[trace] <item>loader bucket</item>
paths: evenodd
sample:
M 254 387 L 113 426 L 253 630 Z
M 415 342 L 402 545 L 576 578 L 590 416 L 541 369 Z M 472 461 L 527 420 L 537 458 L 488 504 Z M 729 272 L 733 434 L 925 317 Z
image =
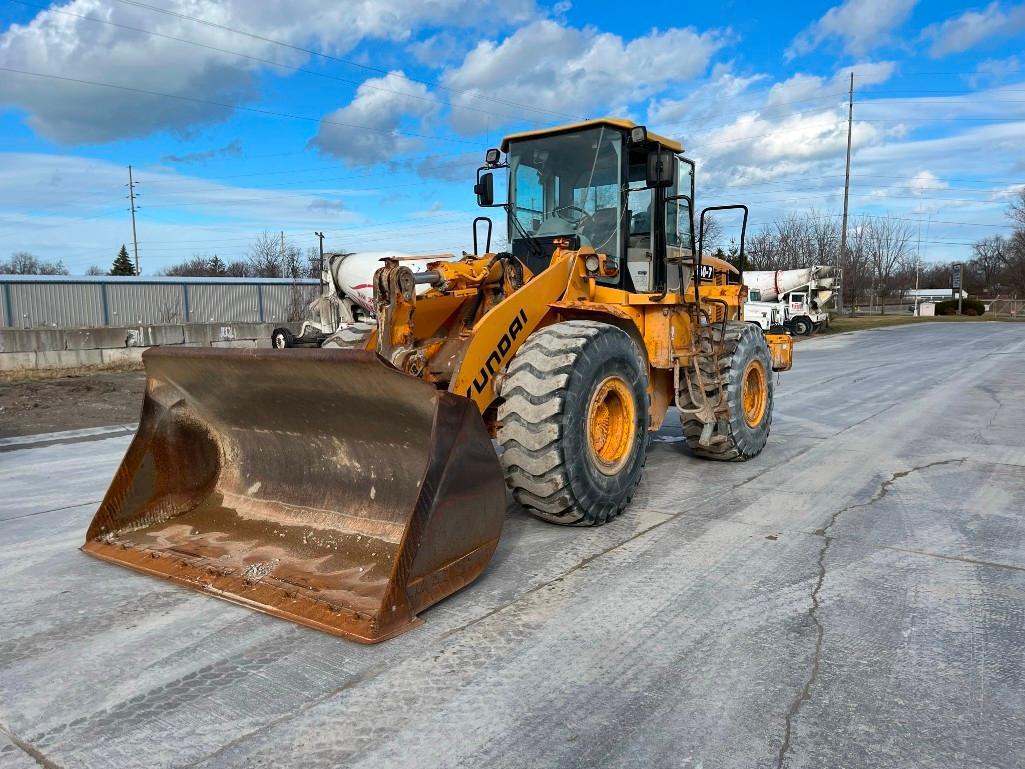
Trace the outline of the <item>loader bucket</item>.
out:
M 370 351 L 308 349 L 151 348 L 143 356 L 148 380 L 140 426 L 89 528 L 84 552 L 321 630 L 370 644 L 398 634 L 419 623 L 415 614 L 468 584 L 485 568 L 497 545 L 504 517 L 505 490 L 501 469 L 475 404 L 394 369 Z

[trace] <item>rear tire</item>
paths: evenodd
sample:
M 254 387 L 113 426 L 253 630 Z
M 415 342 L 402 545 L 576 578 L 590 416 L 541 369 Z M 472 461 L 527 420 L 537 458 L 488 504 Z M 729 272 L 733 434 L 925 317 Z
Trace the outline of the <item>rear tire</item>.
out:
M 296 343 L 296 339 L 294 335 L 288 328 L 279 327 L 272 330 L 271 341 L 272 346 L 277 349 L 282 349 L 295 347 Z
M 533 514 L 549 522 L 568 525 L 601 525 L 615 518 L 629 503 L 640 477 L 648 442 L 648 416 L 647 369 L 630 337 L 624 331 L 607 324 L 590 321 L 571 321 L 555 324 L 534 333 L 512 359 L 501 392 L 504 401 L 497 410 L 501 425 L 497 437 L 503 449 L 500 460 L 514 497 Z
M 745 461 L 759 454 L 767 442 L 771 424 L 773 404 L 772 361 L 763 333 L 748 324 L 730 321 L 726 326 L 725 337 L 718 324 L 712 331 L 715 347 L 723 339 L 722 353 L 717 361 L 710 360 L 701 367 L 710 399 L 717 400 L 720 394 L 714 378 L 717 370 L 725 390 L 725 400 L 730 412 L 728 420 L 718 422 L 713 429 L 710 446 L 702 446 L 699 441 L 704 424 L 692 414 L 681 412 L 681 421 L 685 438 L 692 453 L 702 458 L 730 461 Z M 680 394 L 680 403 L 685 409 L 697 408 L 686 386 Z

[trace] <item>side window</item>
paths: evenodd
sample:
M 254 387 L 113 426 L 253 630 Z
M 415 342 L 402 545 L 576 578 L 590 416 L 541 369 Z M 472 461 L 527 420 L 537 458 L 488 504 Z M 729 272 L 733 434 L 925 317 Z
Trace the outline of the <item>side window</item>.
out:
M 757 302 L 761 301 L 761 294 L 760 290 L 749 290 L 749 294 L 748 298 L 750 301 Z
M 650 245 L 651 222 L 651 210 L 652 190 L 649 188 L 638 190 L 632 190 L 628 197 L 628 207 L 631 216 L 629 236 L 643 236 L 647 241 L 647 245 Z
M 693 241 L 691 229 L 691 212 L 689 200 L 681 198 L 671 202 L 667 205 L 666 220 L 666 243 L 668 247 L 679 248 L 693 251 Z
M 515 180 L 516 198 L 515 203 L 516 217 L 528 232 L 535 232 L 543 218 L 543 189 L 541 184 L 539 172 L 534 168 L 522 164 L 517 167 Z

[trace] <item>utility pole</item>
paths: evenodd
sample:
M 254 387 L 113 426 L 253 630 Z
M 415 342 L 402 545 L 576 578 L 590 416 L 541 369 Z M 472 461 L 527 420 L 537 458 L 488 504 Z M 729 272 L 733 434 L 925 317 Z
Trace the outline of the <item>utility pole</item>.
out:
M 919 285 L 921 258 L 921 224 L 919 220 L 918 227 L 918 242 L 916 252 L 916 271 L 915 292 L 914 310 L 913 315 L 918 318 L 919 314 Z
M 135 270 L 136 276 L 140 274 L 137 236 L 136 231 L 136 210 L 135 199 L 136 195 L 133 188 L 138 184 L 133 181 L 132 166 L 128 165 L 129 181 L 127 185 L 130 194 L 127 196 L 130 201 L 130 206 L 132 225 Z
M 323 232 L 316 232 L 314 233 L 319 239 L 319 277 L 321 293 L 322 295 L 325 287 L 324 276 L 323 277 L 324 270 L 324 236 Z
M 285 259 L 285 243 L 284 232 L 280 230 L 280 238 L 279 255 L 281 268 L 284 274 L 286 270 L 293 273 L 291 276 L 293 279 L 297 276 L 294 275 L 294 269 L 289 269 L 291 265 L 287 265 Z
M 847 263 L 847 245 L 848 211 L 852 139 L 853 100 L 854 78 L 853 70 L 850 74 L 849 105 L 845 180 L 840 253 L 841 271 Z M 842 282 L 839 303 L 839 312 L 843 314 Z M 843 278 L 841 273 L 841 282 Z

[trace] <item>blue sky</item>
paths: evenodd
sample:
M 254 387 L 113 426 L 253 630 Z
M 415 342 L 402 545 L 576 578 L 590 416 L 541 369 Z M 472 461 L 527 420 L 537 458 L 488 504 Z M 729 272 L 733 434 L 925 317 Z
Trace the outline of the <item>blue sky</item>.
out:
M 124 197 L 129 162 L 139 183 L 139 251 L 145 274 L 197 253 L 240 259 L 258 232 L 283 230 L 299 246 L 314 245 L 314 230 L 324 230 L 328 249 L 436 252 L 469 248 L 473 174 L 485 149 L 511 131 L 606 115 L 626 116 L 681 140 L 698 165 L 698 204 L 747 202 L 756 226 L 793 210 L 837 217 L 842 205 L 847 79 L 854 70 L 856 90 L 851 212 L 900 218 L 920 232 L 925 259 L 968 258 L 972 241 L 1009 230 L 1006 201 L 1025 181 L 1025 4 L 851 0 L 841 3 L 647 3 L 634 15 L 622 3 L 446 0 L 218 0 L 78 0 L 62 3 L 0 1 L 0 257 L 19 249 L 62 261 L 75 273 L 93 264 L 107 267 L 131 230 Z

